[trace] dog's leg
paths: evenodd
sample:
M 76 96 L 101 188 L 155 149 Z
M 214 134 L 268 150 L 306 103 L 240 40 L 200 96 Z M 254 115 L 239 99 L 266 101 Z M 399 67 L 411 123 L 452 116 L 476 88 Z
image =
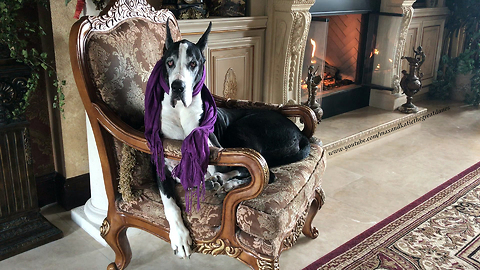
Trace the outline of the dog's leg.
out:
M 170 227 L 170 231 L 169 235 L 172 249 L 177 256 L 181 258 L 189 258 L 191 254 L 191 250 L 192 240 L 188 230 L 185 226 L 181 215 L 181 211 L 175 201 L 172 197 L 167 197 L 164 193 L 160 192 L 165 211 L 165 215 Z
M 162 201 L 164 208 L 166 218 L 169 224 L 170 230 L 169 235 L 171 246 L 174 252 L 174 254 L 181 258 L 189 258 L 192 252 L 191 250 L 192 240 L 190 234 L 188 230 L 185 226 L 182 217 L 181 209 L 178 206 L 174 198 L 175 179 L 174 181 L 170 176 L 164 181 L 159 180 L 157 176 L 157 181 L 159 188 Z

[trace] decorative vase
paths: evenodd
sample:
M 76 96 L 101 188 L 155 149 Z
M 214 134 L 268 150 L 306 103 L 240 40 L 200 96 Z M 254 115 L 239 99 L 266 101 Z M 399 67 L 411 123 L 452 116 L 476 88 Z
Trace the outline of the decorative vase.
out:
M 415 57 L 407 57 L 403 56 L 402 59 L 406 59 L 409 63 L 409 73 L 405 70 L 402 71 L 403 76 L 400 82 L 400 85 L 404 93 L 407 97 L 407 102 L 398 108 L 398 110 L 404 113 L 418 113 L 418 108 L 412 102 L 413 97 L 417 92 L 421 90 L 422 86 L 421 78 L 423 77 L 423 73 L 420 72 L 420 66 L 424 63 L 426 55 L 423 51 L 421 45 L 414 51 Z

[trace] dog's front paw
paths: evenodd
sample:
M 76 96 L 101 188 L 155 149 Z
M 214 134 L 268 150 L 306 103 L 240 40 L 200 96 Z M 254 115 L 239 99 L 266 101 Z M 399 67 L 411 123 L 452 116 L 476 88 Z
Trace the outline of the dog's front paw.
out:
M 191 249 L 192 241 L 188 230 L 183 224 L 179 225 L 178 224 L 174 226 L 170 226 L 170 234 L 169 234 L 171 245 L 175 255 L 183 259 L 191 257 L 192 251 Z
M 218 175 L 214 175 L 205 180 L 205 186 L 206 190 L 212 190 L 216 191 L 220 189 L 223 184 L 223 182 L 219 176 Z

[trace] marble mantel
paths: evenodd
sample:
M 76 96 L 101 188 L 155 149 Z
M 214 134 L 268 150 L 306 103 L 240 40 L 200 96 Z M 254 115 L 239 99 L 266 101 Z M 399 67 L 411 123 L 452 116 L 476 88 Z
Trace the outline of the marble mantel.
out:
M 266 36 L 264 97 L 265 101 L 275 103 L 298 103 L 300 99 L 300 85 L 303 60 L 306 43 L 311 20 L 310 7 L 316 2 L 312 0 L 268 0 L 266 9 L 268 20 Z M 372 91 L 374 97 L 371 101 L 371 106 L 394 110 L 397 103 L 402 102 L 405 97 L 400 92 L 398 84 L 401 73 L 401 57 L 405 47 L 405 42 L 409 25 L 412 19 L 414 0 L 382 0 L 380 12 L 403 14 L 402 22 L 398 30 L 399 36 L 392 48 L 395 52 L 394 67 L 387 76 L 389 81 L 383 85 L 389 85 L 395 89 L 392 93 L 378 90 L 380 92 Z M 379 33 L 379 36 L 389 34 L 385 33 Z M 374 98 L 377 94 L 381 98 Z
M 265 101 L 275 103 L 298 103 L 300 99 L 301 66 L 302 67 L 306 43 L 311 20 L 310 7 L 314 4 L 315 0 L 269 0 L 266 7 L 268 19 L 266 37 L 265 60 L 265 68 L 264 97 Z
M 305 47 L 311 20 L 310 7 L 316 2 L 313 0 L 267 0 L 266 10 L 268 18 L 266 35 L 264 97 L 264 101 L 275 103 L 300 103 L 301 76 Z M 393 59 L 393 68 L 383 75 L 382 85 L 392 87 L 393 91 L 371 89 L 370 106 L 389 110 L 393 110 L 405 102 L 406 96 L 401 93 L 399 83 L 401 76 L 401 57 L 405 49 L 405 44 L 409 27 L 412 20 L 414 10 L 412 6 L 416 0 L 381 0 L 380 12 L 402 14 L 402 22 L 395 26 L 394 32 L 399 34 L 388 50 L 394 52 Z M 380 27 L 377 31 L 377 38 L 393 33 L 391 27 Z M 388 18 L 383 18 L 381 25 L 392 25 Z

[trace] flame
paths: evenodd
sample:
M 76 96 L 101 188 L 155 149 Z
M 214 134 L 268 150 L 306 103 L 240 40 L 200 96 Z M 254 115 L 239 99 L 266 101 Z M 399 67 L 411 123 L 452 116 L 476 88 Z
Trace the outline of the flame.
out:
M 310 43 L 311 43 L 313 47 L 311 57 L 311 62 L 312 64 L 316 63 L 316 60 L 315 62 L 314 57 L 316 49 L 316 42 L 312 39 L 310 39 Z
M 393 60 L 392 59 L 388 59 L 389 61 L 389 62 L 393 63 Z
M 378 55 L 379 54 L 379 50 L 375 48 L 373 53 L 376 55 Z

